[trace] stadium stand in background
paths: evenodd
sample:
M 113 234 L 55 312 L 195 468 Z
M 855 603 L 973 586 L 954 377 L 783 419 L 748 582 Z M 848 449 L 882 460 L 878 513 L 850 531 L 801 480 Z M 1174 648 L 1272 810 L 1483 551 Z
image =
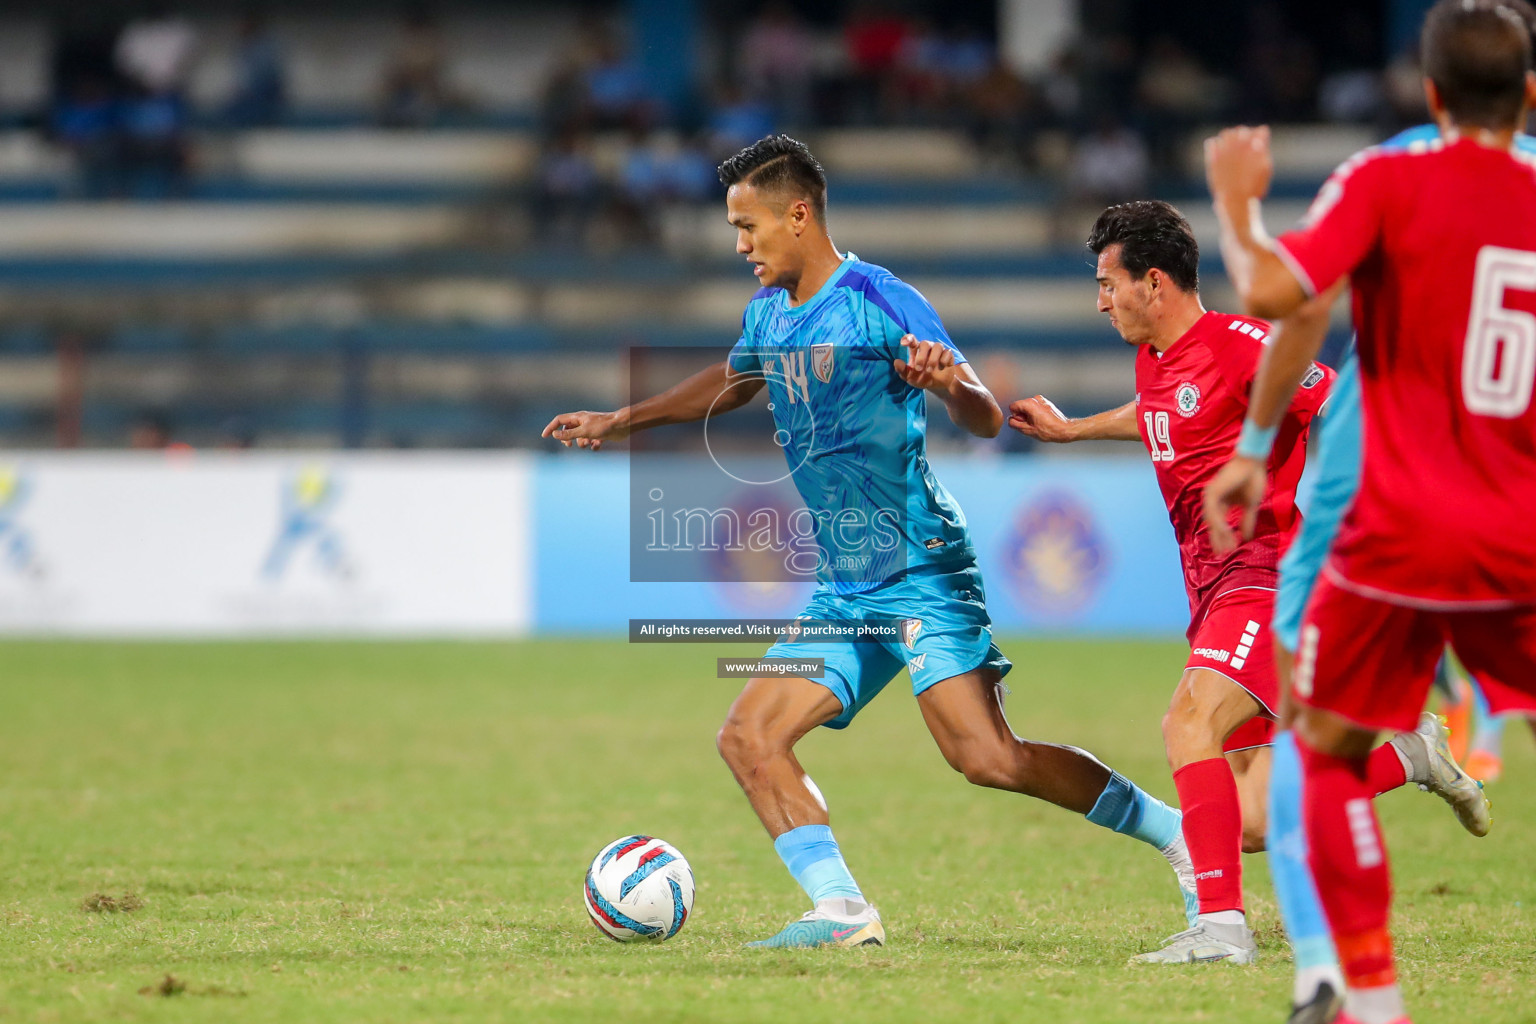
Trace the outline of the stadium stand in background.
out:
M 833 239 L 919 285 L 1000 397 L 1044 391 L 1083 411 L 1122 401 L 1131 384 L 1121 344 L 1097 314 L 1082 236 L 1103 203 L 1150 194 L 1181 202 L 1209 246 L 1208 275 L 1218 277 L 1212 220 L 1198 185 L 1195 141 L 1207 126 L 1235 118 L 1276 121 L 1277 224 L 1289 220 L 1337 159 L 1423 114 L 1412 57 L 1392 52 L 1386 16 L 1357 13 L 1310 19 L 1303 4 L 1191 5 L 1182 18 L 1159 22 L 1130 0 L 1053 0 L 1049 3 L 767 4 L 745 14 L 736 5 L 639 0 L 609 11 L 556 4 L 442 4 L 395 10 L 321 0 L 251 12 L 228 6 L 102 4 L 66 17 L 7 14 L 0 26 L 0 443 L 13 448 L 158 446 L 533 446 L 553 411 L 622 404 L 626 346 L 730 345 L 753 282 L 733 249 L 713 165 L 741 145 L 774 130 L 802 135 L 827 166 L 833 183 Z M 693 12 L 670 53 L 657 57 L 655 13 Z

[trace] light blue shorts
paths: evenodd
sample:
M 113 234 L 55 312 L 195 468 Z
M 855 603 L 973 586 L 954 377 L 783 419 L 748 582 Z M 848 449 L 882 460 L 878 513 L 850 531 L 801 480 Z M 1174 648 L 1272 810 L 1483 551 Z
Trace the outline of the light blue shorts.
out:
M 819 587 L 800 617 L 818 620 L 900 626 L 898 636 L 867 642 L 778 642 L 763 657 L 773 659 L 824 659 L 825 676 L 817 681 L 835 693 L 844 710 L 826 726 L 843 729 L 905 667 L 910 672 L 914 697 L 940 681 L 989 665 L 1005 676 L 1013 666 L 992 641 L 992 633 L 980 572 L 974 565 L 960 570 L 928 575 L 910 574 L 872 591 L 839 596 L 828 586 Z

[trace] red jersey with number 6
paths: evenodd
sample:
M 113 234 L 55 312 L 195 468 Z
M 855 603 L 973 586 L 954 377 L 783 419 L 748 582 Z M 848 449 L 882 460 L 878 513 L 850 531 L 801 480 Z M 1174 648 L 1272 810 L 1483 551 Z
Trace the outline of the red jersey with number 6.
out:
M 1312 420 L 1324 403 L 1335 375 L 1331 369 L 1317 364 L 1308 372 L 1281 425 L 1268 467 L 1269 481 L 1260 507 L 1255 536 L 1224 556 L 1215 554 L 1203 516 L 1203 496 L 1206 485 L 1230 458 L 1248 408 L 1249 393 L 1270 327 L 1265 321 L 1208 311 L 1184 334 L 1161 353 L 1148 344 L 1141 347 L 1136 358 L 1138 428 L 1150 454 L 1179 544 L 1192 617 L 1192 632 L 1203 617 L 1203 606 L 1214 596 L 1240 585 L 1275 587 L 1276 568 L 1301 522 L 1294 498 L 1305 460 L 1305 440 Z M 1230 517 L 1235 529 L 1240 526 L 1241 512 L 1235 509 Z
M 1364 409 L 1364 448 L 1361 487 L 1343 522 L 1327 571 L 1338 584 L 1370 598 L 1423 607 L 1489 607 L 1536 602 L 1536 353 L 1536 168 L 1525 157 L 1465 140 L 1419 144 L 1407 150 L 1365 150 L 1340 167 L 1320 191 L 1302 227 L 1279 238 L 1279 252 L 1307 291 L 1326 288 L 1343 275 L 1351 276 Z

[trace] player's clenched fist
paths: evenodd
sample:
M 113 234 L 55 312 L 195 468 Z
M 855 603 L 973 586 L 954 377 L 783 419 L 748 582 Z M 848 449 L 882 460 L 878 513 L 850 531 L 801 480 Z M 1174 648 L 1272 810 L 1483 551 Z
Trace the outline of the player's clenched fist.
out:
M 605 441 L 616 441 L 625 439 L 630 432 L 627 421 L 617 413 L 605 413 L 581 411 L 557 415 L 542 431 L 541 436 L 545 438 L 552 437 L 568 448 L 573 444 L 580 448 L 600 449 Z
M 910 386 L 924 389 L 949 386 L 955 361 L 953 349 L 939 342 L 918 340 L 915 336 L 908 334 L 901 339 L 900 345 L 908 350 L 907 359 L 896 358 L 892 363 L 896 371 Z
M 1071 421 L 1052 402 L 1041 395 L 1014 401 L 1009 408 L 1008 425 L 1026 435 L 1042 442 L 1063 443 L 1076 440 Z
M 1227 128 L 1205 142 L 1204 148 L 1207 182 L 1213 196 L 1230 196 L 1242 198 L 1262 198 L 1267 194 L 1273 172 L 1273 164 L 1270 148 L 1270 130 L 1268 126 L 1252 127 Z

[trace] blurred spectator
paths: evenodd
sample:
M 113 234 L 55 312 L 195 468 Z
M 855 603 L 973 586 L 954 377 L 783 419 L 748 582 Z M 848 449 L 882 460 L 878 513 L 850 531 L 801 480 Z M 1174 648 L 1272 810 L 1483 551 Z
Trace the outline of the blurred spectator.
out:
M 1097 131 L 1079 141 L 1072 161 L 1070 181 L 1079 198 L 1093 205 L 1106 205 L 1141 197 L 1146 190 L 1150 168 L 1147 150 L 1140 136 L 1107 113 L 1102 116 Z
M 381 84 L 382 102 L 381 121 L 390 126 L 425 126 L 437 120 L 448 109 L 461 105 L 461 100 L 449 85 L 446 49 L 437 23 L 425 9 L 418 9 L 408 14 L 403 21 L 399 40 L 385 67 Z
M 577 126 L 571 125 L 562 129 L 545 152 L 540 163 L 537 194 L 534 206 L 535 229 L 541 240 L 554 245 L 577 246 L 584 244 L 589 224 L 601 198 L 601 184 L 585 138 Z
M 749 95 L 732 83 L 723 83 L 714 91 L 718 104 L 708 117 L 708 125 L 711 151 L 723 158 L 758 140 L 775 133 L 774 109 L 766 102 Z
M 1206 117 L 1214 114 L 1219 100 L 1219 86 L 1173 36 L 1162 35 L 1153 40 L 1141 69 L 1137 85 L 1137 96 L 1143 112 L 1153 164 L 1164 171 L 1178 170 L 1182 159 L 1181 146 L 1186 134 Z
M 655 132 L 644 121 L 637 121 L 630 132 L 628 148 L 620 171 L 617 210 L 623 240 L 635 244 L 655 244 L 661 236 L 661 219 L 667 208 L 682 203 L 698 203 L 712 196 L 717 188 L 713 162 L 703 150 L 669 132 Z
M 854 8 L 844 28 L 844 44 L 853 74 L 847 92 L 848 109 L 844 112 L 858 121 L 868 123 L 897 112 L 897 97 L 892 87 L 892 72 L 896 67 L 909 35 L 909 26 L 901 16 L 884 11 L 878 4 L 862 3 Z
M 74 165 L 75 179 L 72 190 L 85 198 L 99 198 L 119 194 L 122 190 L 122 165 L 118 134 L 119 105 L 108 82 L 97 76 L 83 75 L 65 86 L 63 95 L 58 98 L 51 111 L 50 128 L 52 138 L 71 155 Z
M 984 154 L 1009 164 L 1032 168 L 1036 165 L 1035 141 L 1046 119 L 1045 106 L 1039 93 L 1030 83 L 1020 78 L 1000 63 L 994 63 L 987 74 L 971 85 L 967 92 L 966 124 L 973 141 Z
M 1253 4 L 1249 9 L 1249 39 L 1242 59 L 1244 99 L 1243 119 L 1252 123 L 1279 121 L 1294 122 L 1314 119 L 1316 112 L 1318 73 L 1315 51 L 1311 44 L 1289 28 L 1278 5 L 1268 2 Z
M 597 128 L 616 128 L 631 123 L 636 117 L 649 118 L 651 113 L 643 75 L 640 68 L 630 57 L 614 33 L 602 30 L 594 40 L 590 57 L 583 70 L 581 76 L 591 126 Z
M 951 27 L 945 34 L 941 42 L 939 64 L 945 77 L 956 86 L 962 88 L 973 85 L 990 72 L 997 60 L 994 46 L 976 25 L 963 23 Z
M 118 70 L 130 81 L 149 94 L 181 94 L 184 90 L 197 42 L 196 32 L 185 19 L 171 14 L 162 7 L 153 9 L 151 13 L 126 24 L 117 39 L 115 54 Z
M 241 18 L 236 64 L 236 85 L 225 111 L 226 119 L 235 126 L 244 127 L 269 125 L 279 121 L 285 102 L 285 81 L 282 51 L 264 18 L 253 12 Z
M 131 87 L 121 100 L 118 116 L 120 155 L 127 192 L 140 197 L 161 197 L 184 192 L 187 188 L 189 111 L 184 92 L 197 40 L 195 32 L 186 20 L 161 9 L 126 24 L 118 38 L 114 54 L 118 68 Z
M 129 96 L 122 105 L 120 119 L 122 134 L 122 160 L 129 194 L 142 198 L 160 198 L 184 193 L 188 188 L 189 150 L 187 136 L 189 113 L 184 97 L 177 91 Z
M 745 92 L 766 101 L 772 105 L 778 118 L 788 126 L 799 126 L 809 115 L 815 39 L 793 9 L 786 3 L 774 2 L 765 5 L 743 34 L 737 63 Z
M 1319 87 L 1318 102 L 1320 115 L 1328 121 L 1369 123 L 1379 120 L 1386 102 L 1381 74 L 1368 68 L 1335 73 L 1325 77 Z
M 1080 50 L 1075 45 L 1065 47 L 1053 55 L 1042 83 L 1043 98 L 1053 120 L 1062 125 L 1074 126 L 1079 123 L 1083 107 L 1082 64 Z
M 1385 98 L 1391 123 L 1387 127 L 1393 130 L 1424 122 L 1428 117 L 1427 107 L 1422 81 L 1422 69 L 1418 56 L 1418 47 L 1414 45 L 1402 52 L 1388 67 L 1384 76 Z
M 219 425 L 216 445 L 219 449 L 229 451 L 239 451 L 253 449 L 256 444 L 257 430 L 255 421 L 250 417 L 243 415 L 235 415 L 227 418 Z
M 172 445 L 172 429 L 168 414 L 158 410 L 147 410 L 139 414 L 130 427 L 129 446 L 137 450 L 164 450 Z
M 1138 72 L 1136 45 L 1129 36 L 1118 33 L 1086 34 L 1081 41 L 1080 56 L 1082 60 L 1080 79 L 1085 111 L 1091 115 L 1101 111 L 1123 111 L 1136 94 Z

